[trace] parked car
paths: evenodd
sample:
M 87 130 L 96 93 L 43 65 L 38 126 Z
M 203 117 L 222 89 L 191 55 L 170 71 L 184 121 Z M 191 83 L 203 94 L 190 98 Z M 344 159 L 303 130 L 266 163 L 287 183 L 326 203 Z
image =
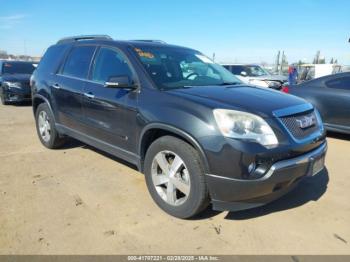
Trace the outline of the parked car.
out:
M 215 210 L 239 210 L 263 205 L 290 191 L 305 177 L 317 174 L 323 169 L 327 145 L 322 121 L 313 106 L 302 99 L 275 91 L 246 85 L 225 69 L 196 50 L 167 44 L 157 41 L 115 41 L 105 36 L 84 36 L 63 39 L 47 50 L 32 78 L 33 107 L 39 139 L 46 148 L 59 148 L 68 137 L 72 137 L 134 164 L 145 176 L 148 189 L 155 202 L 166 212 L 179 218 L 188 218 L 202 211 L 211 202 Z M 303 119 L 310 119 L 305 124 Z
M 343 133 L 350 134 L 350 71 L 345 73 L 340 73 L 326 76 L 309 81 L 304 82 L 300 84 L 283 88 L 283 91 L 304 98 L 310 102 L 319 110 L 327 130 Z
M 259 65 L 249 64 L 221 64 L 231 72 L 244 83 L 254 85 L 276 89 L 278 90 L 281 89 L 282 85 L 288 81 L 287 76 L 279 75 L 275 75 L 270 73 Z
M 0 60 L 0 99 L 2 104 L 7 104 L 13 102 L 20 102 L 31 101 L 30 77 L 35 68 L 32 62 L 14 61 L 10 61 Z

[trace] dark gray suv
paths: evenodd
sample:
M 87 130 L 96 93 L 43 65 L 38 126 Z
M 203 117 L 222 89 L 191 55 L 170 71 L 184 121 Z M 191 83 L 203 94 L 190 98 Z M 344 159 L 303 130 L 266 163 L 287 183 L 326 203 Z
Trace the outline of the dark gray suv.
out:
M 115 41 L 106 36 L 81 36 L 62 39 L 48 49 L 32 78 L 33 107 L 38 135 L 43 145 L 49 148 L 59 148 L 70 136 L 136 165 L 139 170 L 144 173 L 149 191 L 155 202 L 169 214 L 182 218 L 188 218 L 200 212 L 210 204 L 217 210 L 238 210 L 260 206 L 274 200 L 292 189 L 305 177 L 317 174 L 324 168 L 324 160 L 327 147 L 323 125 L 317 110 L 304 100 L 276 91 L 245 85 L 228 71 L 196 50 L 167 44 L 159 41 Z

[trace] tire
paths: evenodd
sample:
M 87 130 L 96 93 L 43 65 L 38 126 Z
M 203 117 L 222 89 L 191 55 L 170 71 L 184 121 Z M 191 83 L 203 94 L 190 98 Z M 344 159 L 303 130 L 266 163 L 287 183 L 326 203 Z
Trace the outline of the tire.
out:
M 55 127 L 55 123 L 54 118 L 49 107 L 46 103 L 41 103 L 38 107 L 35 113 L 35 116 L 37 133 L 42 144 L 46 147 L 50 149 L 56 149 L 61 147 L 66 141 L 65 137 L 60 137 L 60 136 Z
M 184 219 L 192 217 L 196 215 L 208 207 L 209 203 L 209 196 L 207 186 L 205 181 L 203 165 L 201 162 L 198 152 L 190 145 L 182 140 L 172 136 L 163 136 L 153 142 L 147 151 L 144 164 L 145 176 L 148 189 L 153 199 L 159 207 L 169 214 L 176 217 Z M 171 170 L 177 170 L 176 173 Z M 181 190 L 177 187 L 180 186 Z
M 5 100 L 3 92 L 0 92 L 0 96 L 1 104 L 4 105 L 8 105 L 8 102 Z

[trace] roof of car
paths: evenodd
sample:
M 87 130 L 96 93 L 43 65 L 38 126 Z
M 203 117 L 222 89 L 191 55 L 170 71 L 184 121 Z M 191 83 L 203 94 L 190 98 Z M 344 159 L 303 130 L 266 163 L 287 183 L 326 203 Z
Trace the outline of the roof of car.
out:
M 57 45 L 62 44 L 88 43 L 101 44 L 111 44 L 111 45 L 115 44 L 127 46 L 144 47 L 148 46 L 153 47 L 162 47 L 166 46 L 167 47 L 182 48 L 184 49 L 195 50 L 190 48 L 176 45 L 169 44 L 161 40 L 153 40 L 149 39 L 141 40 L 115 40 L 108 36 L 100 35 L 95 35 L 91 36 L 85 36 L 69 37 L 61 39 L 56 43 Z
M 311 83 L 327 80 L 329 80 L 333 78 L 344 77 L 350 77 L 350 72 L 340 72 L 342 73 L 331 74 L 320 77 L 305 81 L 302 82 L 298 85 L 307 85 Z

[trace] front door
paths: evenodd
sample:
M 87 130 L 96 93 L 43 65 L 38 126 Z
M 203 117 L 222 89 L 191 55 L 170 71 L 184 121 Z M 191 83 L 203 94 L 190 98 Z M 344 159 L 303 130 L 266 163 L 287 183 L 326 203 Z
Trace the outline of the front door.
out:
M 110 145 L 135 153 L 135 138 L 136 116 L 137 92 L 132 90 L 114 87 L 106 87 L 105 84 L 111 77 L 127 76 L 131 79 L 135 79 L 135 75 L 132 70 L 123 53 L 117 49 L 106 47 L 101 47 L 96 54 L 91 71 L 90 81 L 86 85 L 84 89 L 83 106 L 84 118 L 87 128 L 85 133 L 92 137 Z

